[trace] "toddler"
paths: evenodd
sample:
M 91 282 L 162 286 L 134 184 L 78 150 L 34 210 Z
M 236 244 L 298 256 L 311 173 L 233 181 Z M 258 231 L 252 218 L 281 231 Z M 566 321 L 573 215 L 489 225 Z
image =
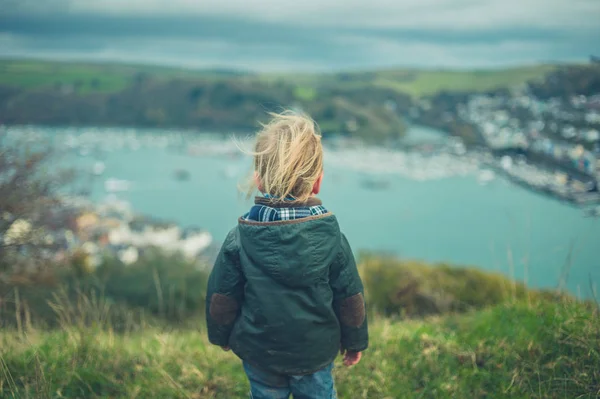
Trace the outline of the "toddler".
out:
M 332 375 L 333 362 L 341 349 L 346 367 L 357 364 L 368 345 L 368 333 L 363 288 L 349 243 L 340 230 L 336 217 L 324 207 L 316 196 L 320 191 L 323 175 L 323 152 L 320 136 L 313 121 L 306 116 L 285 113 L 273 114 L 273 118 L 256 136 L 253 185 L 263 194 L 255 198 L 255 203 L 228 234 L 218 256 L 208 282 L 206 315 L 210 342 L 227 350 L 231 349 L 242 361 L 251 386 L 251 398 L 296 398 L 327 399 L 336 397 Z

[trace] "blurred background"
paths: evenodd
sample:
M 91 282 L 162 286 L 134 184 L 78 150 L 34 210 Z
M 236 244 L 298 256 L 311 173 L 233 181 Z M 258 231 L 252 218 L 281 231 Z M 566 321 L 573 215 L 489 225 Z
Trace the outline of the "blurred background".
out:
M 206 276 L 226 234 L 253 203 L 238 192 L 238 184 L 250 174 L 251 161 L 234 145 L 234 136 L 251 148 L 252 136 L 269 112 L 290 109 L 308 113 L 317 121 L 325 141 L 325 177 L 321 196 L 326 207 L 337 215 L 358 259 L 372 312 L 393 317 L 461 312 L 523 297 L 568 295 L 593 302 L 600 282 L 600 57 L 600 4 L 597 0 L 553 1 L 522 0 L 316 1 L 285 1 L 95 0 L 0 0 L 0 325 L 24 331 L 37 325 L 56 326 L 79 318 L 84 325 L 109 323 L 116 329 L 132 330 L 156 318 L 178 324 L 196 319 L 203 311 Z

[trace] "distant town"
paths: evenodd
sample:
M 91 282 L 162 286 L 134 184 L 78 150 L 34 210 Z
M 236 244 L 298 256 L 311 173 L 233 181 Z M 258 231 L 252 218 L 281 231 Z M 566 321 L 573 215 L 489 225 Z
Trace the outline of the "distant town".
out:
M 600 66 L 596 63 L 588 66 L 567 68 L 547 75 L 544 82 L 534 82 L 516 87 L 483 93 L 441 93 L 431 98 L 422 99 L 410 110 L 410 114 L 416 121 L 448 130 L 461 139 L 471 150 L 488 152 L 494 157 L 486 159 L 486 163 L 494 170 L 506 175 L 513 181 L 577 204 L 594 204 L 600 202 Z
M 205 260 L 198 265 L 210 264 L 219 248 L 209 232 L 194 227 L 182 228 L 176 224 L 141 216 L 133 212 L 129 203 L 111 197 L 99 204 L 94 204 L 86 199 L 79 197 L 64 199 L 63 206 L 49 211 L 45 217 L 47 225 L 52 227 L 45 230 L 44 243 L 54 249 L 46 253 L 49 261 L 60 262 L 69 259 L 84 271 L 90 272 L 100 265 L 107 256 L 114 257 L 125 265 L 135 264 L 145 251 L 156 249 L 173 254 L 179 253 L 189 262 Z M 1 238 L 5 245 L 18 244 L 22 238 L 30 234 L 34 228 L 27 220 L 16 220 Z

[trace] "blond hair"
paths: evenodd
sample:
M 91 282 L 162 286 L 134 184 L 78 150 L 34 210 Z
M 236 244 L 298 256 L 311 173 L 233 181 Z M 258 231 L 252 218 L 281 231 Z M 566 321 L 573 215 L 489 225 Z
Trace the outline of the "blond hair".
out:
M 257 188 L 256 179 L 260 182 L 262 192 L 273 196 L 275 201 L 282 201 L 291 197 L 298 201 L 306 201 L 312 194 L 312 188 L 323 172 L 323 151 L 321 143 L 321 135 L 314 121 L 307 115 L 287 111 L 280 113 L 270 113 L 272 120 L 263 126 L 256 136 L 256 142 L 254 151 L 248 153 L 254 157 L 254 175 L 248 187 L 246 195 L 251 196 Z

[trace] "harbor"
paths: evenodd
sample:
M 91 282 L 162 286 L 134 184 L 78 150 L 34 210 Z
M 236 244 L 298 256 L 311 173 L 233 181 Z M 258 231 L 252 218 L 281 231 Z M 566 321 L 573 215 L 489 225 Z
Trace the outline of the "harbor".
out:
M 505 155 L 482 149 L 466 149 L 460 140 L 433 129 L 415 126 L 406 139 L 387 147 L 364 145 L 361 141 L 337 139 L 325 142 L 326 166 L 354 171 L 364 174 L 363 187 L 384 190 L 390 186 L 385 176 L 398 176 L 417 181 L 439 180 L 457 176 L 476 176 L 480 184 L 487 184 L 498 176 L 527 189 L 577 206 L 588 207 L 600 203 L 597 181 L 592 178 L 583 179 L 578 171 L 573 177 L 567 172 L 533 164 L 521 154 L 512 153 Z M 251 150 L 252 141 L 246 136 L 223 135 L 182 130 L 169 130 L 98 128 L 73 128 L 59 129 L 28 126 L 20 127 L 0 127 L 9 138 L 22 140 L 33 143 L 46 143 L 68 157 L 75 155 L 79 164 L 85 164 L 94 179 L 102 179 L 105 193 L 128 192 L 135 183 L 107 175 L 106 154 L 122 151 L 134 153 L 144 149 L 152 149 L 185 155 L 192 158 L 223 157 L 231 162 L 219 172 L 226 179 L 233 179 L 242 172 L 248 171 L 247 158 L 240 149 Z M 174 181 L 186 182 L 190 180 L 192 171 L 182 168 L 174 168 L 171 172 Z
M 569 181 L 567 176 L 563 173 L 547 170 L 533 166 L 525 162 L 517 163 L 513 163 L 512 157 L 504 157 L 499 159 L 485 160 L 484 165 L 495 171 L 497 175 L 502 176 L 512 182 L 526 189 L 534 191 L 554 199 L 585 208 L 596 204 L 600 204 L 600 194 L 597 190 L 595 185 L 586 185 L 577 181 Z

